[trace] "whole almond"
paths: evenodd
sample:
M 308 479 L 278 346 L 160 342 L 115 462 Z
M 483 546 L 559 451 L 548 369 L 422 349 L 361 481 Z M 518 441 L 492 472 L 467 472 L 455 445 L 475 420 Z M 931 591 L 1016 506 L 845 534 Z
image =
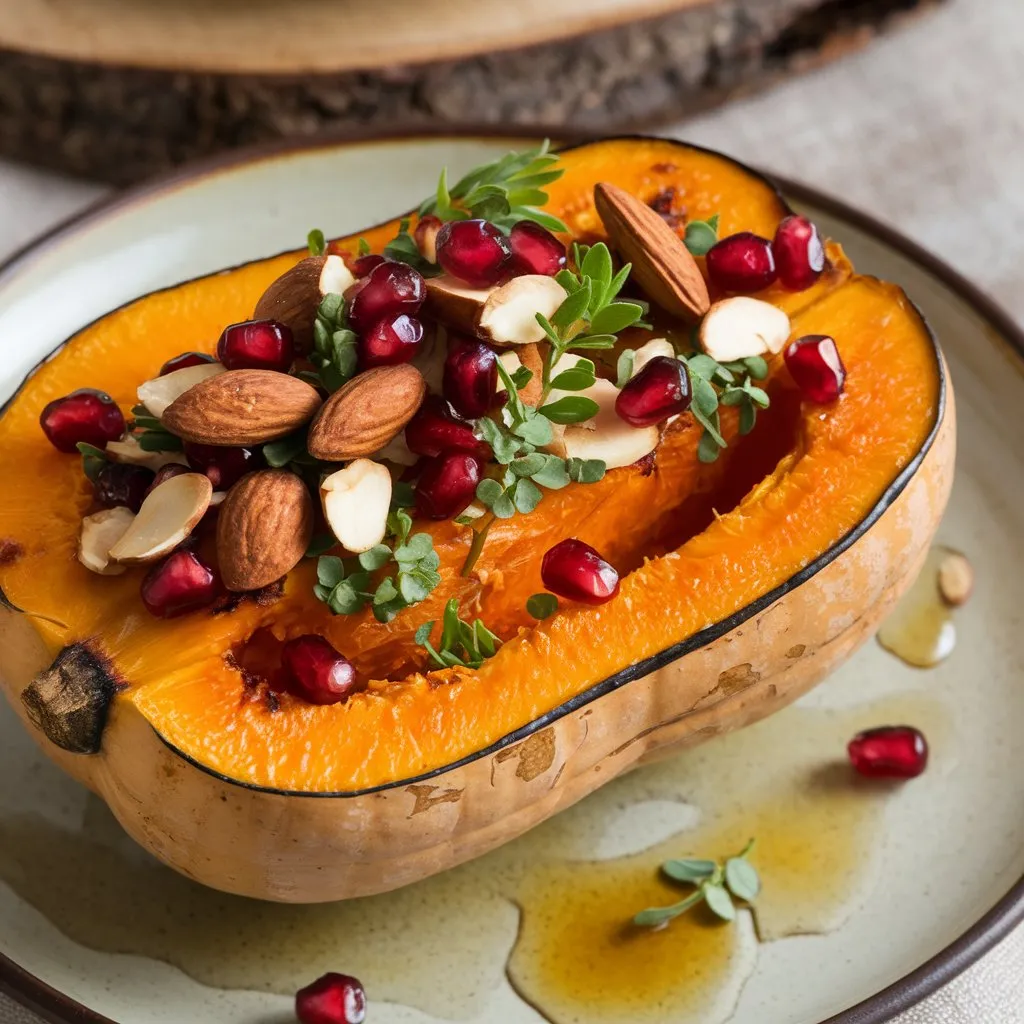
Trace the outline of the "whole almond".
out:
M 594 189 L 595 205 L 612 243 L 622 256 L 633 265 L 632 274 L 651 300 L 671 314 L 689 321 L 700 319 L 709 307 L 710 301 L 706 283 L 694 258 L 684 243 L 660 215 L 635 196 L 612 184 L 599 182 Z
M 302 479 L 288 470 L 270 469 L 251 473 L 239 480 L 230 490 L 220 509 L 217 528 L 217 556 L 222 579 L 227 589 L 234 592 L 255 590 L 273 583 L 292 569 L 302 558 L 309 545 L 313 529 L 313 501 Z
M 255 319 L 272 319 L 287 325 L 292 331 L 297 350 L 303 355 L 313 346 L 313 327 L 318 306 L 326 292 L 343 293 L 355 280 L 340 257 L 335 255 L 308 256 L 272 282 L 256 305 L 254 315 Z
M 257 444 L 281 438 L 297 430 L 312 419 L 322 403 L 315 388 L 299 378 L 275 371 L 246 369 L 228 371 L 196 384 L 174 401 L 164 412 L 160 422 L 170 431 L 187 441 L 205 444 L 228 446 Z
M 371 369 L 356 376 L 326 401 L 310 428 L 308 436 L 308 450 L 315 458 L 327 461 L 342 461 L 373 454 L 399 434 L 417 411 L 426 393 L 426 383 L 421 373 L 408 363 Z

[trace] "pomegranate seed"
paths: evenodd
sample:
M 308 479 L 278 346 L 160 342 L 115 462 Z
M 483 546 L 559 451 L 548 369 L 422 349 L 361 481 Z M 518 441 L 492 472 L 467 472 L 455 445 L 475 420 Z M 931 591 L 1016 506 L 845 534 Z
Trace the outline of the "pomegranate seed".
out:
M 420 320 L 402 313 L 383 318 L 362 335 L 359 346 L 359 362 L 361 369 L 407 362 L 415 357 L 420 349 L 424 333 L 423 325 Z
M 370 330 L 376 322 L 386 317 L 401 314 L 415 315 L 422 305 L 425 297 L 425 284 L 421 275 L 413 268 L 403 263 L 383 261 L 372 269 L 369 275 L 358 282 L 346 293 L 350 300 L 349 320 L 355 330 L 361 334 Z
M 413 235 L 416 244 L 422 256 L 430 263 L 437 263 L 436 247 L 438 234 L 444 223 L 434 215 L 427 215 L 418 222 Z
M 508 240 L 496 226 L 484 220 L 472 219 L 446 222 L 438 234 L 436 240 L 437 262 L 446 272 L 474 287 L 482 288 L 496 284 L 506 272 L 511 255 L 511 248 Z
M 295 359 L 295 348 L 292 331 L 287 325 L 273 320 L 253 320 L 230 325 L 223 332 L 218 342 L 217 353 L 220 362 L 230 370 L 247 369 L 260 369 L 287 372 Z
M 362 688 L 352 664 L 324 638 L 315 634 L 306 634 L 287 642 L 282 649 L 282 664 L 288 678 L 290 690 L 298 697 L 310 703 L 324 705 L 338 703 Z
M 243 476 L 263 465 L 262 453 L 257 450 L 247 448 L 209 445 L 187 442 L 184 446 L 184 453 L 194 471 L 203 473 L 209 477 L 214 490 L 227 490 Z
M 472 420 L 485 415 L 493 403 L 498 376 L 497 371 L 497 357 L 494 351 L 484 343 L 475 339 L 451 337 L 449 341 L 449 349 L 444 368 L 443 381 L 443 393 L 457 413 Z
M 108 462 L 99 471 L 93 484 L 96 501 L 101 505 L 108 508 L 123 506 L 137 513 L 154 480 L 154 472 L 144 467 Z
M 553 276 L 566 266 L 567 259 L 565 247 L 557 237 L 536 222 L 525 220 L 517 223 L 511 229 L 509 240 L 516 270 L 520 273 Z
M 783 219 L 778 226 L 771 246 L 781 283 L 787 290 L 802 291 L 814 284 L 824 268 L 825 262 L 825 249 L 816 227 L 808 218 L 794 214 Z
M 474 435 L 472 425 L 456 417 L 448 403 L 438 396 L 428 396 L 415 415 L 406 427 L 405 434 L 406 443 L 413 453 L 434 458 L 447 450 L 455 450 L 473 454 L 488 461 L 492 453 L 488 445 Z
M 715 285 L 726 292 L 749 293 L 759 291 L 771 285 L 776 279 L 776 267 L 771 243 L 766 239 L 750 232 L 741 232 L 721 240 L 708 251 L 706 258 L 708 274 Z
M 47 404 L 40 416 L 40 424 L 47 438 L 58 450 L 68 453 L 75 453 L 77 443 L 86 443 L 102 449 L 108 441 L 118 440 L 124 435 L 126 428 L 124 416 L 111 397 L 105 393 L 94 389 L 80 389 Z
M 562 597 L 593 605 L 603 604 L 613 598 L 619 592 L 619 577 L 617 571 L 592 547 L 576 539 L 570 538 L 557 543 L 544 554 L 541 570 L 542 580 L 546 589 Z
M 917 729 L 911 726 L 886 726 L 860 732 L 848 743 L 848 754 L 852 765 L 857 772 L 868 777 L 881 778 L 912 778 L 920 775 L 926 769 L 928 758 L 928 746 L 924 735 Z
M 149 487 L 146 492 L 147 495 L 158 486 L 167 480 L 179 475 L 186 473 L 193 472 L 192 468 L 176 463 L 170 463 L 160 468 L 156 473 Z
M 616 399 L 615 409 L 620 418 L 635 427 L 644 427 L 659 423 L 671 416 L 682 412 L 689 408 L 692 399 L 689 375 L 685 364 L 678 359 L 666 356 L 658 356 L 650 360 L 622 389 Z
M 480 462 L 476 456 L 463 451 L 447 451 L 427 462 L 416 485 L 416 501 L 417 513 L 430 519 L 441 520 L 451 519 L 461 514 L 471 504 L 482 475 Z
M 324 975 L 308 986 L 300 990 L 296 996 L 296 1016 L 301 1024 L 361 1024 L 365 1021 L 366 1009 L 366 999 L 363 987 L 356 978 L 333 972 Z
M 834 339 L 826 335 L 808 335 L 793 341 L 786 349 L 784 355 L 786 366 L 804 397 L 815 403 L 828 403 L 837 400 L 844 390 L 846 371 Z
M 178 370 L 194 366 L 207 364 L 217 361 L 213 355 L 191 351 L 181 354 L 165 362 L 161 368 L 159 375 L 162 376 Z
M 360 278 L 368 276 L 373 269 L 379 265 L 385 262 L 385 257 L 379 254 L 368 254 L 355 259 L 350 268 L 355 277 Z
M 176 550 L 163 561 L 157 564 L 147 573 L 141 585 L 141 595 L 144 605 L 151 614 L 160 618 L 172 618 L 211 604 L 217 595 L 217 586 L 214 574 L 192 550 Z

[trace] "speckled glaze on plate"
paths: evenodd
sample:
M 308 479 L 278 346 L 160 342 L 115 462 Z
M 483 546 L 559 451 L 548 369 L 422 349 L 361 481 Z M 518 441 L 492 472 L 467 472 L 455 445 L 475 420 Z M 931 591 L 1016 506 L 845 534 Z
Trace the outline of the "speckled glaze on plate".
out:
M 852 211 L 794 185 L 787 196 L 845 245 L 860 270 L 900 282 L 928 316 L 951 365 L 961 424 L 958 480 L 939 540 L 968 554 L 978 573 L 977 595 L 956 619 L 960 642 L 947 662 L 928 672 L 910 669 L 872 643 L 797 708 L 776 716 L 772 729 L 798 728 L 806 710 L 831 709 L 835 715 L 896 696 L 930 701 L 952 725 L 927 776 L 890 798 L 872 839 L 882 868 L 864 901 L 831 933 L 764 943 L 731 1018 L 739 1024 L 807 1024 L 827 1020 L 853 1024 L 881 1021 L 920 999 L 987 949 L 1024 914 L 1024 812 L 1013 785 L 1024 769 L 1024 751 L 1017 741 L 1024 723 L 1021 636 L 1024 576 L 1014 568 L 1024 552 L 1024 345 L 1014 327 L 969 286 L 928 256 Z M 467 167 L 508 149 L 507 139 L 438 137 L 323 145 L 254 156 L 185 174 L 114 201 L 68 226 L 0 269 L 0 401 L 7 397 L 32 364 L 74 330 L 122 302 L 154 288 L 298 244 L 312 225 L 333 236 L 385 218 L 431 191 L 438 166 Z M 61 1021 L 161 1024 L 190 1019 L 219 1024 L 283 1024 L 290 1019 L 288 998 L 254 991 L 205 987 L 170 965 L 138 955 L 147 942 L 127 936 L 118 952 L 97 952 L 71 941 L 11 887 L 0 883 L 0 985 Z M 17 843 L 16 822 L 58 827 L 71 837 L 96 834 L 97 803 L 45 761 L 5 705 L 0 708 L 0 824 Z M 638 798 L 643 788 L 630 781 L 628 790 L 595 793 L 577 818 L 601 820 L 600 844 L 620 852 L 638 848 L 637 835 L 654 841 L 685 827 L 685 805 Z M 515 933 L 515 908 L 507 907 L 507 925 L 492 935 L 493 960 L 479 978 L 472 1020 L 527 1023 L 541 1019 L 509 986 L 502 969 Z M 422 1023 L 440 1018 L 393 1002 L 371 1005 L 372 1021 Z M 116 855 L 139 858 L 125 838 L 101 828 Z M 125 904 L 124 917 L 150 928 L 150 917 Z M 450 970 L 478 970 L 467 962 L 445 965 Z M 615 802 L 619 791 L 632 793 L 629 803 Z

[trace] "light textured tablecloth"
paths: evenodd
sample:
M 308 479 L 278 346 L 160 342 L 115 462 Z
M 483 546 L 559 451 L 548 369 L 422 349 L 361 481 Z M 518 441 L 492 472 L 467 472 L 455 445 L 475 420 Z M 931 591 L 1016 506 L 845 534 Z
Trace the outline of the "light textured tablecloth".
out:
M 1024 4 L 1019 0 L 951 0 L 947 7 L 882 40 L 868 50 L 756 98 L 667 131 L 721 149 L 758 165 L 814 184 L 883 219 L 943 257 L 1024 320 L 1024 91 Z M 1024 1024 L 1024 930 L 1018 931 L 969 971 L 925 1003 L 899 1018 L 898 1024 Z M 102 189 L 0 162 L 0 257 L 98 196 Z M 0 996 L 0 1024 L 38 1024 L 38 1019 Z

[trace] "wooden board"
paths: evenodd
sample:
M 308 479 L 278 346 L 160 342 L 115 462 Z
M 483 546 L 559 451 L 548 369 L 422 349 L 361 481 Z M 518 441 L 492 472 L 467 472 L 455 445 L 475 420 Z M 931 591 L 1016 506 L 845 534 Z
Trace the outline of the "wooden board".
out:
M 387 0 L 386 19 L 379 4 L 357 4 L 352 0 L 174 0 L 159 5 L 134 0 L 18 0 L 0 19 L 0 154 L 123 184 L 200 156 L 245 144 L 370 125 L 376 130 L 495 125 L 541 125 L 595 132 L 627 129 L 688 114 L 863 44 L 898 16 L 930 6 L 938 0 L 560 0 Z

